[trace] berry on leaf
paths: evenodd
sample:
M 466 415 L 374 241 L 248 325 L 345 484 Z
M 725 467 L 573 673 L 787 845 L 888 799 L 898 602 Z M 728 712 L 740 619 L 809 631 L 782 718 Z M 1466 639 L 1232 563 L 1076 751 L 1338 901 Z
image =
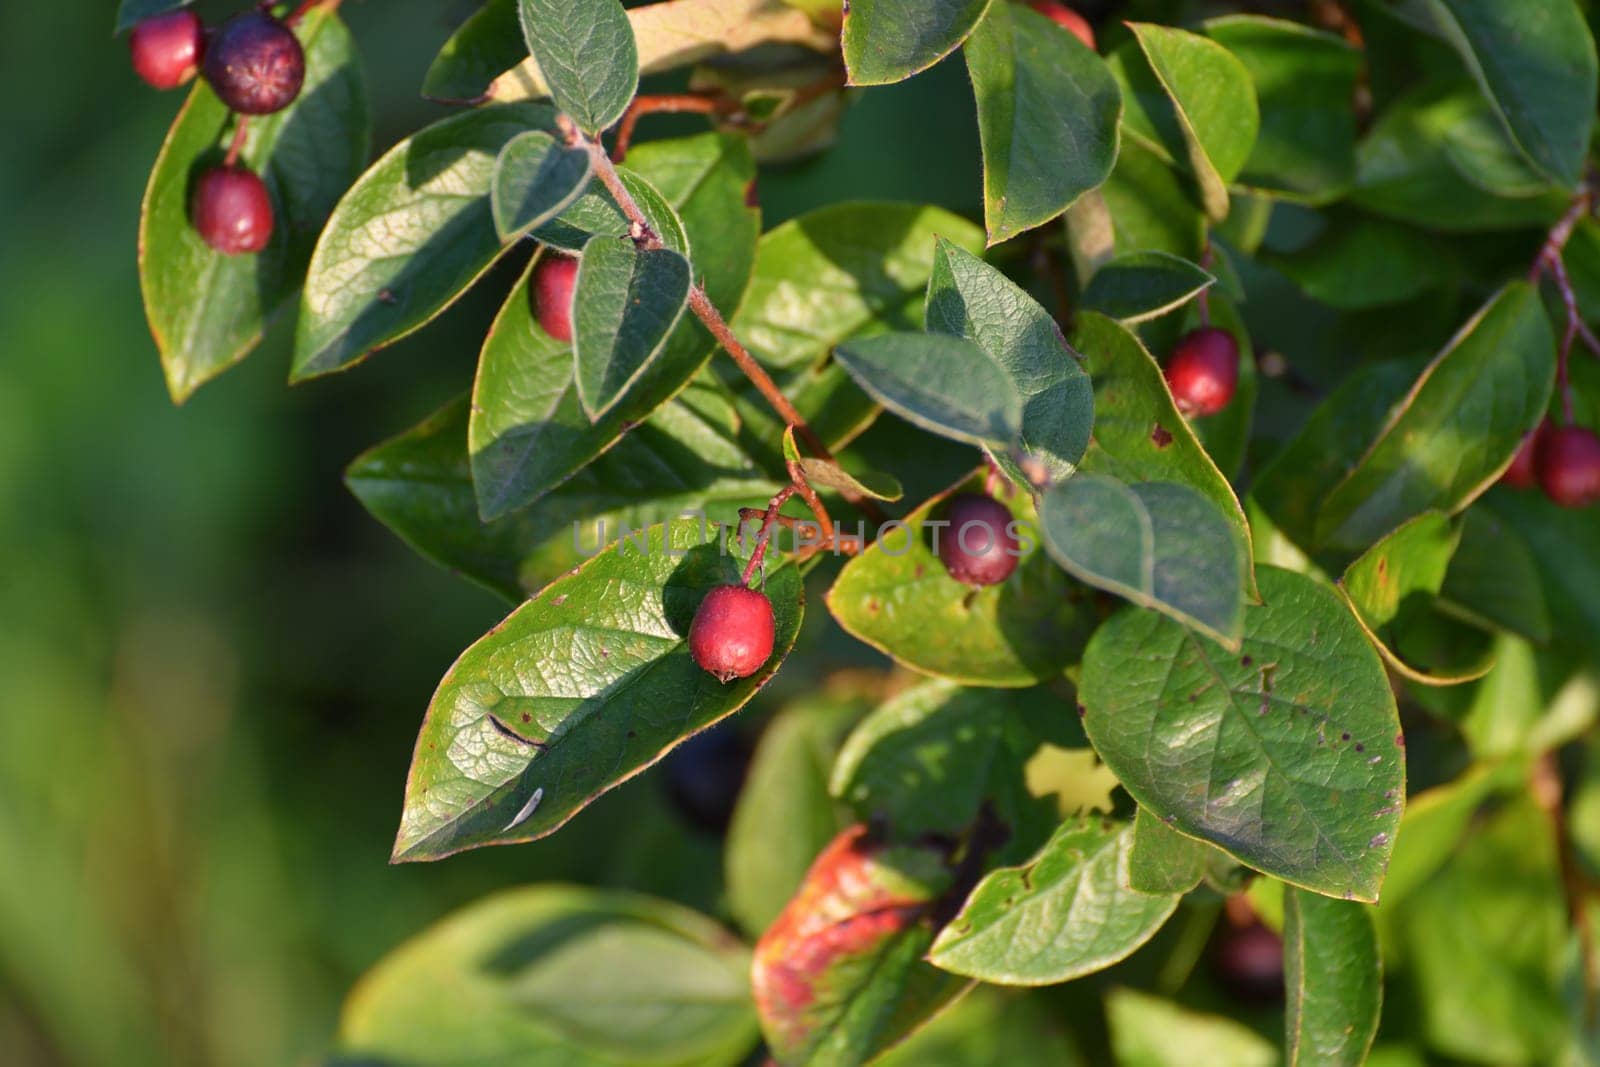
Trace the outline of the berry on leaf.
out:
M 1537 468 L 1537 456 L 1541 439 L 1547 428 L 1547 424 L 1542 424 L 1525 438 L 1513 458 L 1511 463 L 1499 479 L 1502 484 L 1515 489 L 1531 489 L 1538 483 Z
M 192 206 L 193 225 L 207 245 L 225 255 L 253 254 L 263 250 L 271 238 L 274 222 L 272 203 L 264 182 L 253 172 L 241 166 L 221 166 L 205 172 L 196 183 Z
M 1239 351 L 1236 341 L 1227 331 L 1212 326 L 1191 331 L 1179 341 L 1167 365 L 1165 375 L 1180 412 L 1189 417 L 1209 416 L 1223 410 L 1232 400 L 1238 381 Z
M 1037 12 L 1049 18 L 1076 36 L 1090 49 L 1094 49 L 1096 45 L 1093 29 L 1082 15 L 1056 0 L 1033 0 L 1030 6 Z
M 133 28 L 129 40 L 132 65 L 136 73 L 152 87 L 164 90 L 178 87 L 193 77 L 198 71 L 204 48 L 204 28 L 200 17 L 192 10 L 185 8 L 144 19 Z
M 765 664 L 772 654 L 775 636 L 774 614 L 770 600 L 764 593 L 741 585 L 724 585 L 712 589 L 702 601 L 692 622 L 689 634 L 690 651 L 697 664 L 724 683 L 753 674 Z
M 1011 526 L 1013 515 L 1003 504 L 984 494 L 969 493 L 956 496 L 950 502 L 947 513 L 948 526 L 939 538 L 938 553 L 951 577 L 969 586 L 984 587 L 999 584 L 1012 574 L 1018 563 L 1018 540 Z
M 555 340 L 565 343 L 572 341 L 572 311 L 578 259 L 572 256 L 550 253 L 543 257 L 536 268 L 532 279 L 535 316 L 540 327 Z
M 1537 459 L 1537 468 L 1539 483 L 1550 500 L 1563 507 L 1574 508 L 1585 507 L 1600 501 L 1600 437 L 1586 427 L 1570 426 L 1548 428 L 1540 437 Z
M 205 51 L 203 73 L 208 83 L 227 106 L 238 113 L 255 115 L 275 113 L 296 100 L 304 83 L 305 59 L 301 44 L 292 31 L 282 22 L 263 11 L 253 10 L 230 19 L 217 28 Z

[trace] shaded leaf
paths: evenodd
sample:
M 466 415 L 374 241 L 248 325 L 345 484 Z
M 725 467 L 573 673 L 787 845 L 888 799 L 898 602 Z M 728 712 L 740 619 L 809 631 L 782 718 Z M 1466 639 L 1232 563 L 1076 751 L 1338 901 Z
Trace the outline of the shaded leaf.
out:
M 1235 654 L 1155 613 L 1129 608 L 1102 625 L 1085 653 L 1080 690 L 1085 728 L 1097 751 L 1136 800 L 1182 832 L 1203 838 L 1265 874 L 1323 894 L 1375 900 L 1403 807 L 1404 764 L 1397 709 L 1381 662 L 1348 609 L 1332 591 L 1296 573 L 1264 566 L 1259 572 L 1264 605 L 1246 607 L 1242 653 Z
M 1128 45 L 1115 53 L 1110 67 L 1121 83 L 1126 109 L 1122 120 L 1128 132 L 1164 157 L 1185 167 L 1197 178 L 1206 212 L 1216 219 L 1226 216 L 1229 207 L 1227 186 L 1243 168 L 1257 137 L 1259 116 L 1253 83 L 1245 66 L 1216 41 L 1183 30 L 1146 23 L 1129 23 L 1139 51 Z
M 1477 625 L 1511 632 L 1541 643 L 1551 639 L 1551 622 L 1536 562 L 1529 544 L 1504 521 L 1483 508 L 1471 508 L 1462 515 L 1459 541 L 1439 592 L 1439 608 Z
M 993 245 L 1050 220 L 1106 179 L 1116 158 L 1122 99 L 1116 82 L 1098 56 L 1067 30 L 1025 6 L 996 2 L 965 44 L 964 54 L 976 97 L 984 168 L 985 221 L 988 243 Z
M 470 438 L 480 511 L 491 519 L 527 506 L 583 469 L 688 382 L 708 360 L 716 343 L 696 319 L 681 320 L 662 352 L 620 404 L 592 425 L 577 399 L 571 350 L 542 332 L 534 321 L 527 278 L 512 290 L 485 343 L 474 388 L 474 409 Z M 622 178 L 669 246 L 686 253 L 689 238 L 718 251 L 696 267 L 712 304 L 724 309 L 736 305 L 746 283 L 759 231 L 759 212 L 745 204 L 744 190 L 755 169 L 741 138 L 706 133 L 700 136 L 637 146 L 628 156 L 638 175 L 623 169 Z M 541 228 L 540 235 L 581 244 L 593 233 L 624 234 L 628 223 L 608 200 L 592 193 L 581 198 L 559 221 Z M 675 226 L 674 208 L 683 226 Z M 577 223 L 597 228 L 586 232 Z
M 192 187 L 199 170 L 221 163 L 232 132 L 228 110 L 203 80 L 195 85 L 168 134 L 149 178 L 140 221 L 139 266 L 147 318 L 161 357 L 169 392 L 179 403 L 206 381 L 243 359 L 260 340 L 271 321 L 293 299 L 304 279 L 316 236 L 366 159 L 370 130 L 364 81 L 351 37 L 339 19 L 319 10 L 309 15 L 296 30 L 306 54 L 306 84 L 294 104 L 272 115 L 252 117 L 240 161 L 265 178 L 276 221 L 269 246 L 257 255 L 225 256 L 203 243 L 190 220 Z
M 501 151 L 492 180 L 491 205 L 496 228 L 503 240 L 508 240 L 555 217 L 585 191 L 591 175 L 591 158 L 585 149 L 562 146 L 546 132 L 537 130 L 514 137 Z
M 620 0 L 518 0 L 519 19 L 527 45 L 545 80 L 555 107 L 573 119 L 583 131 L 593 136 L 618 121 L 638 88 L 639 59 L 633 30 Z
M 1002 584 L 974 590 L 950 577 L 931 542 L 936 531 L 948 537 L 948 522 L 943 518 L 946 502 L 953 493 L 980 491 L 983 479 L 975 477 L 919 506 L 844 567 L 828 594 L 828 606 L 844 630 L 917 671 L 973 685 L 1028 686 L 1056 677 L 1079 656 L 1093 619 L 1087 591 L 1077 586 L 1041 552 L 1035 531 L 1037 521 L 1029 494 L 1015 490 L 997 495 L 1012 511 L 1018 525 L 1020 557 L 1016 571 Z
M 1213 285 L 1216 279 L 1205 270 L 1179 257 L 1164 252 L 1151 251 L 1126 254 L 1109 261 L 1095 273 L 1082 297 L 1080 306 L 1127 323 L 1136 323 L 1160 316 L 1180 306 Z
M 1128 888 L 1128 855 L 1132 839 L 1131 826 L 1091 820 L 1065 823 L 1027 865 L 993 871 L 974 889 L 957 917 L 941 931 L 928 958 L 938 967 L 988 982 L 1009 985 L 1050 985 L 1099 971 L 1129 955 L 1151 938 L 1176 908 L 1177 896 L 1142 894 Z
M 365 507 L 423 556 L 515 602 L 524 599 L 613 540 L 653 524 L 697 512 L 714 522 L 735 523 L 741 507 L 763 506 L 779 486 L 749 465 L 736 444 L 732 424 L 721 425 L 682 401 L 667 404 L 623 441 L 545 498 L 540 508 L 519 511 L 488 522 L 480 520 L 467 447 L 469 404 L 464 396 L 409 430 L 378 445 L 354 460 L 346 471 L 346 483 Z
M 1550 612 L 1554 640 L 1584 648 L 1591 655 L 1600 654 L 1600 509 L 1562 509 L 1537 493 L 1494 492 L 1487 498 L 1487 507 L 1528 543 L 1540 574 L 1543 593 Z
M 1110 478 L 1084 474 L 1052 488 L 1039 503 L 1041 530 L 1049 555 L 1077 579 L 1165 613 L 1231 647 L 1236 647 L 1243 623 L 1243 575 L 1238 567 L 1239 552 L 1234 530 L 1210 500 L 1188 486 L 1167 482 L 1147 482 L 1128 485 Z
M 932 833 L 957 836 L 973 827 L 986 807 L 1010 833 L 1006 852 L 1029 853 L 1057 822 L 1054 803 L 1042 802 L 1029 791 L 1023 769 L 1041 743 L 1026 724 L 1022 705 L 1033 704 L 1037 714 L 1069 714 L 1058 698 L 1040 689 L 1023 692 L 962 688 L 946 681 L 929 681 L 898 694 L 860 722 L 839 753 L 830 781 L 830 793 L 851 805 L 863 821 L 886 828 L 895 840 L 914 841 Z
M 1118 1067 L 1275 1067 L 1280 1062 L 1276 1049 L 1252 1029 L 1227 1017 L 1190 1011 L 1164 1000 L 1129 989 L 1115 988 L 1106 997 L 1106 1011 Z
M 1127 862 L 1127 887 L 1138 892 L 1152 894 L 1183 894 L 1196 887 L 1204 876 L 1211 849 L 1203 842 L 1178 832 L 1142 807 L 1137 810 L 1131 833 L 1132 837 Z
M 1403 521 L 1430 509 L 1458 512 L 1497 480 L 1526 436 L 1544 416 L 1554 381 L 1554 339 L 1536 292 L 1523 281 L 1508 284 L 1470 320 L 1428 367 L 1390 414 L 1388 421 L 1354 469 L 1328 494 L 1317 514 L 1316 542 L 1334 549 L 1361 550 Z
M 1092 311 L 1079 314 L 1071 339 L 1075 349 L 1083 354 L 1095 388 L 1095 427 L 1093 441 L 1082 465 L 1085 472 L 1105 475 L 1127 483 L 1152 481 L 1175 482 L 1196 490 L 1216 505 L 1235 531 L 1236 550 L 1247 596 L 1255 597 L 1255 582 L 1251 568 L 1250 532 L 1237 497 L 1217 466 L 1201 446 L 1187 420 L 1178 413 L 1160 368 L 1134 335 L 1119 324 Z
M 1009 1067 L 1084 1067 L 1087 1063 L 1073 1038 L 1073 1031 L 1050 1002 L 1035 995 L 1016 994 L 980 986 L 876 1063 L 884 1067 L 968 1067 L 975 1064 L 1005 1064 Z
M 1361 53 L 1341 38 L 1295 22 L 1253 15 L 1232 15 L 1205 21 L 1204 32 L 1228 50 L 1250 73 L 1259 107 L 1259 128 L 1255 143 L 1236 180 L 1241 184 L 1272 193 L 1319 203 L 1336 197 L 1353 183 L 1355 176 L 1356 119 L 1352 105 L 1362 64 Z
M 1074 471 L 1087 446 L 1093 423 L 1093 395 L 1090 381 L 1053 318 L 1020 287 L 951 240 L 939 238 L 927 293 L 926 329 L 961 337 L 978 344 L 1008 372 L 1023 402 L 1019 447 L 1044 466 L 1050 480 L 1065 478 Z M 1002 450 L 989 453 L 1016 482 L 1028 481 L 1010 455 Z
M 990 0 L 856 0 L 845 8 L 841 45 L 850 85 L 880 85 L 901 81 L 934 65 L 961 44 L 990 7 Z
M 813 860 L 849 822 L 847 808 L 829 795 L 829 777 L 838 751 L 853 724 L 876 703 L 879 686 L 852 677 L 832 682 L 825 690 L 784 707 L 764 730 L 748 768 L 728 832 L 724 854 L 728 907 L 743 929 L 757 936 L 775 920 L 800 885 Z
M 498 893 L 456 912 L 386 956 L 356 987 L 341 1016 L 337 1046 L 351 1063 L 437 1067 L 468 1062 L 486 1067 L 592 1067 L 645 1060 L 665 1065 L 730 1065 L 738 1063 L 757 1039 L 746 980 L 749 953 L 714 922 L 677 904 L 627 893 L 562 886 L 535 886 Z
M 465 291 L 505 251 L 492 221 L 490 194 L 496 159 L 507 141 L 531 128 L 553 129 L 553 112 L 537 104 L 482 109 L 449 117 L 400 142 L 358 179 L 333 211 L 312 255 L 297 325 L 291 380 L 299 380 L 344 368 L 426 324 Z
M 1390 221 L 1342 214 L 1330 216 L 1320 237 L 1287 254 L 1266 257 L 1269 263 L 1290 277 L 1307 295 L 1320 302 L 1339 309 L 1358 309 L 1404 303 L 1430 288 L 1450 281 L 1456 268 L 1444 246 L 1429 234 Z
M 872 839 L 863 826 L 855 826 L 841 833 L 816 860 L 793 899 L 756 945 L 752 984 L 763 1033 L 775 1058 L 783 1064 L 852 1065 L 866 1064 L 958 995 L 967 983 L 932 968 L 921 959 L 934 936 L 928 915 L 954 881 L 943 852 L 924 846 L 886 846 Z
M 835 348 L 834 357 L 869 395 L 895 414 L 928 431 L 956 440 L 1008 450 L 1021 431 L 1022 401 L 1011 377 L 986 350 L 965 339 L 941 334 L 890 333 L 850 340 Z
M 1288 1063 L 1359 1067 L 1365 1063 L 1378 1028 L 1382 998 L 1382 969 L 1372 917 L 1367 906 L 1355 902 L 1334 900 L 1290 887 L 1285 889 L 1284 958 Z
M 553 832 L 590 801 L 657 760 L 677 743 L 738 709 L 771 677 L 791 646 L 799 625 L 803 595 L 794 567 L 771 569 L 763 589 L 773 602 L 777 635 L 774 654 L 758 673 L 725 686 L 695 664 L 687 648 L 687 630 L 700 601 L 713 586 L 738 582 L 742 548 L 724 554 L 716 527 L 707 533 L 698 522 L 672 522 L 618 543 L 548 586 L 460 656 L 436 691 L 419 737 L 394 854 L 395 861 L 434 859 L 479 845 L 532 840 Z
M 425 74 L 421 94 L 428 99 L 454 102 L 473 101 L 486 97 L 496 77 L 525 61 L 536 70 L 521 34 L 517 0 L 488 0 L 459 26 L 446 41 Z
M 630 240 L 596 235 L 584 248 L 574 289 L 574 348 L 576 392 L 592 422 L 616 406 L 656 358 L 686 307 L 691 282 L 689 261 L 669 248 L 639 248 Z
M 120 34 L 131 29 L 140 22 L 150 17 L 187 5 L 192 0 L 119 0 L 115 25 L 115 33 Z

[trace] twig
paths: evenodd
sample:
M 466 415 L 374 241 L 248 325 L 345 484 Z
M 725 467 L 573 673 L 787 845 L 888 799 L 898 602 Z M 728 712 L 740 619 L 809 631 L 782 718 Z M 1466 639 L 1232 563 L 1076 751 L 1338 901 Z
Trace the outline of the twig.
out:
M 832 541 L 834 537 L 834 525 L 822 501 L 807 479 L 799 463 L 794 460 L 788 460 L 786 465 L 793 487 L 812 511 L 817 519 L 823 541 Z
M 249 115 L 239 114 L 236 117 L 236 127 L 224 160 L 224 166 L 231 167 L 236 165 L 246 143 L 249 125 Z
M 1547 750 L 1533 765 L 1530 786 L 1533 798 L 1549 819 L 1556 846 L 1570 921 L 1578 937 L 1583 981 L 1586 1021 L 1591 1027 L 1595 1020 L 1600 976 L 1597 967 L 1587 906 L 1588 884 L 1571 841 L 1563 796 L 1563 786 L 1555 753 Z
M 1593 203 L 1593 191 L 1586 185 L 1580 191 L 1566 211 L 1549 232 L 1538 252 L 1529 273 L 1529 281 L 1536 285 L 1546 272 L 1551 275 L 1563 304 L 1566 319 L 1558 352 L 1557 373 L 1557 386 L 1560 393 L 1564 423 L 1570 424 L 1574 418 L 1574 404 L 1570 381 L 1570 354 L 1575 340 L 1580 334 L 1591 351 L 1600 357 L 1600 344 L 1583 321 L 1575 290 L 1565 266 L 1563 252 L 1578 221 L 1588 213 Z
M 742 584 L 748 586 L 755 572 L 761 567 L 770 541 L 772 528 L 784 503 L 796 493 L 796 488 L 792 485 L 783 488 L 772 498 L 764 514 L 763 522 L 757 534 L 756 544 L 741 577 Z M 741 522 L 744 516 L 741 510 Z
M 641 95 L 634 98 L 619 123 L 610 157 L 613 162 L 621 162 L 625 157 L 632 140 L 637 121 L 648 114 L 673 113 L 724 114 L 729 112 L 729 98 L 720 93 L 706 92 L 689 92 L 678 94 Z

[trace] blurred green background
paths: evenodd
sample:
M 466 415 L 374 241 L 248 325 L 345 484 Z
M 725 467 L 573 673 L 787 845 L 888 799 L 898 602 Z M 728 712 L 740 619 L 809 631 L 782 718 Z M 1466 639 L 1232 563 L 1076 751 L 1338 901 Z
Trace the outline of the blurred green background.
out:
M 460 649 L 502 617 L 504 604 L 414 557 L 342 488 L 342 467 L 363 448 L 414 423 L 469 384 L 484 326 L 510 280 L 503 269 L 431 328 L 347 375 L 291 390 L 284 385 L 291 321 L 281 320 L 261 350 L 179 409 L 169 403 L 140 306 L 134 243 L 144 178 L 183 95 L 148 91 L 128 70 L 125 41 L 111 37 L 115 0 L 0 4 L 0 75 L 10 95 L 0 173 L 0 749 L 0 1058 L 8 1064 L 277 1064 L 314 1062 L 327 1047 L 344 992 L 383 952 L 443 913 L 496 887 L 556 878 L 645 889 L 713 909 L 721 875 L 716 840 L 675 814 L 660 770 L 618 790 L 547 842 L 464 855 L 438 865 L 386 865 L 413 741 L 431 690 Z M 959 62 L 859 101 L 845 120 L 842 149 L 762 182 L 768 226 L 815 204 L 859 196 L 933 201 L 976 216 L 979 177 L 971 100 Z M 344 7 L 364 53 L 375 110 L 375 153 L 442 112 L 415 94 L 437 45 L 476 5 L 470 0 L 350 0 Z M 643 130 L 646 137 L 672 131 L 671 119 Z M 208 18 L 231 6 L 203 3 Z

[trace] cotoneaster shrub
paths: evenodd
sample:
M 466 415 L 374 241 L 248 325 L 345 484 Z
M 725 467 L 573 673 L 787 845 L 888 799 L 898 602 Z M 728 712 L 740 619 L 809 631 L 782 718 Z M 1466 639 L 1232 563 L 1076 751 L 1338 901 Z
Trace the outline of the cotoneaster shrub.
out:
M 421 92 L 449 110 L 369 162 L 366 87 L 336 0 L 247 7 L 213 26 L 171 0 L 122 0 L 134 71 L 157 89 L 198 79 L 156 160 L 141 220 L 140 266 L 151 327 L 176 402 L 245 356 L 280 314 L 294 318 L 293 382 L 344 371 L 428 323 L 504 260 L 519 268 L 460 400 L 352 461 L 347 481 L 369 510 L 420 552 L 515 605 L 426 695 L 392 859 L 410 863 L 554 834 L 595 798 L 639 773 L 665 773 L 683 818 L 720 843 L 726 890 L 715 915 L 616 889 L 528 884 L 470 906 L 381 961 L 345 1006 L 333 1058 L 350 1064 L 1063 1064 L 1585 1063 L 1600 1055 L 1592 910 L 1600 847 L 1600 436 L 1600 228 L 1593 146 L 1597 68 L 1589 5 L 1570 0 L 1331 0 L 1281 4 L 820 0 L 489 0 L 441 45 Z M 866 201 L 852 188 L 798 219 L 763 224 L 760 175 L 819 163 L 853 101 L 944 62 L 966 67 L 982 158 L 951 151 L 951 171 L 972 174 L 981 219 L 929 205 Z M 663 112 L 691 113 L 698 132 L 651 139 Z M 762 691 L 779 672 L 802 699 L 774 708 Z M 929 139 L 972 114 L 928 114 Z M 667 841 L 656 863 L 697 862 Z

